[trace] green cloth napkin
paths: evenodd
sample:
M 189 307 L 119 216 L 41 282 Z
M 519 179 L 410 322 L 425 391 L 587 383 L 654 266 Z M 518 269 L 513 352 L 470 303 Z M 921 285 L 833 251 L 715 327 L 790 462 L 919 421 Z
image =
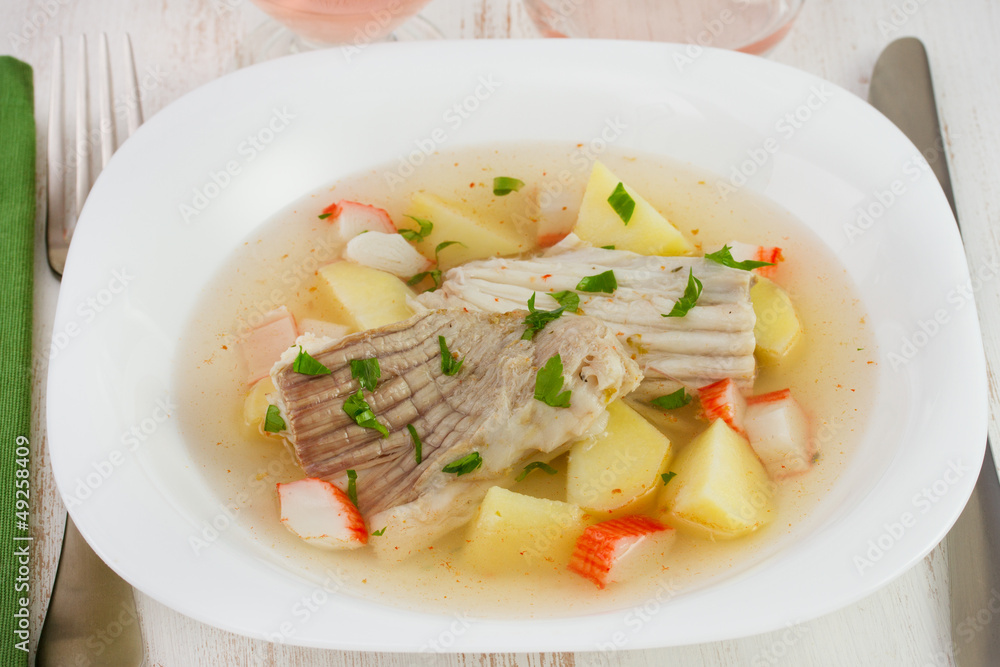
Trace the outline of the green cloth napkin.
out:
M 33 545 L 29 538 L 28 505 L 34 499 L 28 488 L 32 346 L 33 251 L 35 212 L 35 162 L 36 152 L 32 70 L 30 66 L 9 56 L 0 56 L 0 666 L 27 665 L 28 601 L 35 593 L 27 588 L 25 573 L 34 565 Z

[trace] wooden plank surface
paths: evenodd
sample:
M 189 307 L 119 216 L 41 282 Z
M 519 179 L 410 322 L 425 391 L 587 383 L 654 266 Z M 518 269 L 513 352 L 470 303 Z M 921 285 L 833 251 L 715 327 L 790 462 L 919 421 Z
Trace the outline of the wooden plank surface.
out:
M 256 665 L 389 667 L 411 665 L 565 667 L 638 667 L 666 665 L 952 665 L 950 634 L 946 550 L 941 546 L 883 590 L 845 609 L 773 633 L 731 641 L 662 650 L 539 655 L 453 655 L 367 654 L 297 648 L 242 637 L 198 623 L 139 594 L 138 601 L 150 665 Z M 809 0 L 791 33 L 770 58 L 822 76 L 863 97 L 876 56 L 887 43 L 906 34 L 923 38 L 930 52 L 958 207 L 972 269 L 995 267 L 1000 253 L 1000 227 L 997 223 L 1000 193 L 994 156 L 1000 155 L 1000 129 L 995 122 L 1000 54 L 1000 10 L 993 0 L 964 0 L 961 4 L 915 0 Z M 86 0 L 36 0 L 15 3 L 9 0 L 0 16 L 0 52 L 18 56 L 35 67 L 38 127 L 45 128 L 52 42 L 57 35 L 67 38 L 106 31 L 115 39 L 127 30 L 133 36 L 147 118 L 186 92 L 237 67 L 239 49 L 264 16 L 246 0 L 164 0 L 159 3 Z M 44 354 L 37 354 L 33 476 L 35 544 L 32 615 L 37 638 L 57 561 L 64 511 L 53 481 L 44 442 Z M 536 36 L 520 0 L 434 0 L 424 12 L 449 38 L 496 38 Z M 994 274 L 976 293 L 989 368 L 993 440 L 1000 440 L 1000 373 L 1000 294 Z M 58 283 L 49 273 L 41 249 L 37 258 L 36 351 L 47 347 Z

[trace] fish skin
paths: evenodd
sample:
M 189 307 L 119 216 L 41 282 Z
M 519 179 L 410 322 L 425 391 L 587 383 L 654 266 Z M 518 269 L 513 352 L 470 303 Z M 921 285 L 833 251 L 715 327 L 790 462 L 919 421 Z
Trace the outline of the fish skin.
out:
M 757 320 L 749 297 L 754 275 L 697 257 L 659 257 L 585 246 L 572 234 L 540 257 L 525 259 L 497 258 L 471 262 L 447 271 L 440 289 L 417 296 L 410 304 L 415 308 L 460 307 L 498 312 L 524 307 L 532 293 L 536 293 L 536 308 L 548 311 L 559 306 L 547 293 L 569 290 L 580 294 L 580 312 L 605 322 L 617 335 L 639 364 L 645 379 L 633 398 L 647 400 L 684 387 L 692 390 L 731 377 L 744 392 L 751 392 L 756 373 L 754 325 Z M 683 293 L 688 281 L 689 268 L 703 283 L 703 291 L 696 305 L 683 317 L 663 317 Z M 574 290 L 580 279 L 613 269 L 619 286 L 614 294 L 593 294 Z
M 291 369 L 298 348 L 290 349 L 271 370 L 278 406 L 286 423 L 285 434 L 307 476 L 343 484 L 346 469 L 356 469 L 359 507 L 371 525 L 389 524 L 380 548 L 394 550 L 405 531 L 407 552 L 468 520 L 490 486 L 508 482 L 527 458 L 546 460 L 558 454 L 604 416 L 607 403 L 632 391 L 642 379 L 636 364 L 604 324 L 592 318 L 567 315 L 549 324 L 531 340 L 522 340 L 525 312 L 493 313 L 460 310 L 426 311 L 399 323 L 334 339 L 302 339 L 303 348 L 332 371 L 328 375 L 306 376 Z M 383 439 L 377 431 L 357 426 L 343 410 L 344 401 L 360 388 L 350 373 L 350 359 L 378 357 L 382 376 L 375 391 L 362 394 L 390 435 Z M 564 365 L 564 389 L 572 391 L 570 408 L 553 408 L 533 398 L 536 370 L 558 352 Z M 484 460 L 478 469 L 461 477 L 442 471 L 443 466 L 475 450 Z M 445 335 L 450 351 L 464 358 L 462 369 L 453 377 L 442 374 L 438 335 Z M 415 427 L 423 443 L 423 461 L 417 465 L 407 423 Z

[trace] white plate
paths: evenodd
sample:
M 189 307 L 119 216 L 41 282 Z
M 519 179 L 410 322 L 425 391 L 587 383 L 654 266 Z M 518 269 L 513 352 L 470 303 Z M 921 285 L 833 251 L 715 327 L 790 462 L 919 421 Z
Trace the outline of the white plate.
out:
M 183 328 L 210 277 L 250 229 L 299 196 L 362 168 L 399 160 L 438 144 L 450 147 L 501 140 L 588 141 L 611 121 L 625 126 L 616 146 L 666 155 L 736 179 L 751 173 L 749 185 L 800 217 L 833 250 L 860 285 L 881 353 L 873 423 L 832 494 L 841 501 L 826 503 L 799 540 L 735 578 L 660 603 L 642 623 L 629 611 L 547 620 L 477 621 L 451 636 L 446 648 L 457 651 L 592 650 L 610 642 L 632 649 L 710 641 L 773 630 L 838 609 L 876 590 L 921 559 L 947 532 L 971 493 L 984 451 L 987 409 L 984 361 L 974 304 L 957 295 L 970 279 L 955 224 L 943 194 L 929 170 L 913 170 L 918 152 L 890 122 L 846 91 L 802 72 L 742 54 L 708 50 L 691 60 L 689 46 L 587 41 L 475 42 L 373 45 L 350 57 L 338 50 L 304 54 L 239 71 L 190 93 L 151 119 L 114 157 L 89 196 L 69 257 L 55 323 L 56 338 L 48 385 L 49 445 L 58 485 L 81 532 L 104 560 L 140 590 L 189 616 L 236 632 L 317 647 L 377 650 L 421 650 L 432 637 L 447 637 L 454 617 L 404 611 L 336 593 L 309 614 L 291 616 L 298 602 L 318 593 L 315 585 L 252 555 L 235 530 L 221 530 L 212 547 L 195 554 L 188 539 L 211 519 L 224 524 L 171 419 L 157 421 L 156 400 L 168 396 Z M 853 243 L 845 232 L 861 207 L 871 209 L 873 222 Z M 886 207 L 877 205 L 901 178 L 906 192 Z

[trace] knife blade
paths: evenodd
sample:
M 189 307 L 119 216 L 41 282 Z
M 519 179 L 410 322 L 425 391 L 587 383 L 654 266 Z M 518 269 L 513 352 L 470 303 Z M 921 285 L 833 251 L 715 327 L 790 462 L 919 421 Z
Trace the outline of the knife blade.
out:
M 983 464 L 970 501 L 946 538 L 946 552 L 948 563 L 950 614 L 952 637 L 947 652 L 959 666 L 976 666 L 1000 664 L 1000 617 L 996 617 L 994 607 L 1000 610 L 1000 503 L 1000 484 L 990 444 L 988 439 Z M 908 37 L 893 41 L 880 55 L 873 71 L 868 98 L 870 103 L 900 128 L 922 153 L 936 176 L 958 221 L 949 172 L 926 50 L 919 39 Z

